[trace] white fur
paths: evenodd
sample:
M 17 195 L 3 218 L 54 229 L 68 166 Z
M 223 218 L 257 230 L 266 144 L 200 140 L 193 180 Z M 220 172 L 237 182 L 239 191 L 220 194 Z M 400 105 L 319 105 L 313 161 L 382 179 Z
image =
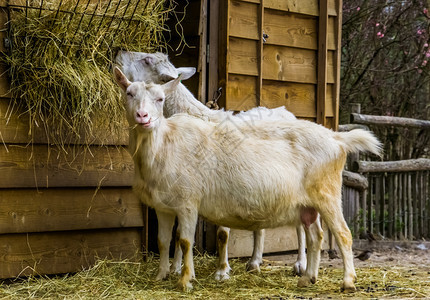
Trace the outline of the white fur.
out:
M 177 114 L 168 119 L 163 118 L 163 103 L 165 96 L 175 89 L 178 80 L 162 85 L 139 83 L 131 83 L 116 67 L 115 72 L 116 80 L 125 93 L 125 104 L 130 130 L 129 149 L 135 164 L 134 190 L 144 203 L 155 209 L 160 223 L 161 237 L 171 233 L 174 218 L 178 217 L 179 242 L 184 253 L 184 261 L 179 286 L 184 289 L 191 286 L 190 281 L 194 276 L 192 249 L 198 214 L 215 224 L 241 229 L 255 230 L 289 225 L 299 226 L 303 209 L 312 208 L 318 212 L 335 237 L 344 261 L 344 273 L 343 288 L 354 289 L 355 272 L 353 262 L 351 234 L 342 214 L 341 201 L 342 173 L 347 153 L 362 150 L 380 153 L 380 143 L 371 133 L 361 130 L 341 133 L 332 131 L 312 122 L 297 120 L 256 120 L 250 127 L 248 122 L 235 122 L 233 118 L 227 118 L 221 123 L 210 122 L 185 114 Z M 308 262 L 305 274 L 298 282 L 298 286 L 306 286 L 317 280 L 322 238 L 322 230 L 319 222 L 315 222 L 305 229 L 308 254 Z M 159 277 L 163 277 L 166 270 L 166 262 L 160 260 Z M 167 240 L 159 240 L 161 251 L 168 251 Z
M 177 113 L 187 113 L 208 120 L 216 122 L 222 122 L 228 117 L 232 119 L 236 122 L 244 121 L 251 122 L 262 119 L 277 120 L 285 119 L 290 120 L 296 119 L 294 115 L 283 107 L 271 109 L 263 107 L 258 107 L 247 111 L 243 111 L 233 116 L 233 112 L 229 111 L 215 111 L 210 109 L 197 100 L 187 88 L 180 83 L 177 88 L 169 95 L 167 95 L 164 107 L 164 116 L 169 117 Z M 181 73 L 183 80 L 187 79 L 195 73 L 196 69 L 191 67 L 187 68 L 175 68 L 166 55 L 162 53 L 146 53 L 138 52 L 120 51 L 116 58 L 116 62 L 121 68 L 123 72 L 130 81 L 142 81 L 148 83 L 152 82 L 160 84 L 175 78 Z M 222 226 L 218 229 L 217 234 L 219 261 L 215 275 L 216 280 L 224 280 L 229 278 L 228 274 L 230 270 L 228 259 L 227 244 L 220 243 L 220 234 L 229 236 L 230 229 Z M 254 246 L 252 256 L 247 265 L 247 271 L 260 271 L 259 267 L 262 261 L 264 246 L 264 230 L 262 229 L 254 232 Z M 299 242 L 298 257 L 294 267 L 296 274 L 301 275 L 306 268 L 305 243 L 305 236 L 303 228 L 297 228 Z M 175 255 L 172 264 L 171 271 L 177 273 L 181 264 L 181 252 L 180 248 L 176 243 L 175 248 Z M 225 243 L 229 242 L 227 237 Z

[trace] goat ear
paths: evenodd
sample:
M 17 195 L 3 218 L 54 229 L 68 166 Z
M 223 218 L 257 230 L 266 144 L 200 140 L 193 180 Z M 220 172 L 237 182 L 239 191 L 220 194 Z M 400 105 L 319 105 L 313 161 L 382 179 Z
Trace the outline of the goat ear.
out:
M 123 91 L 126 91 L 127 88 L 131 83 L 127 78 L 117 66 L 115 66 L 114 71 L 114 76 L 115 80 L 119 86 L 120 86 Z
M 182 74 L 180 74 L 177 78 L 166 83 L 162 85 L 164 92 L 167 93 L 171 92 L 174 88 L 176 88 L 182 79 Z
M 196 72 L 196 68 L 192 67 L 179 67 L 181 68 L 176 68 L 177 72 L 182 75 L 182 79 L 180 80 L 184 80 L 188 79 L 193 76 Z

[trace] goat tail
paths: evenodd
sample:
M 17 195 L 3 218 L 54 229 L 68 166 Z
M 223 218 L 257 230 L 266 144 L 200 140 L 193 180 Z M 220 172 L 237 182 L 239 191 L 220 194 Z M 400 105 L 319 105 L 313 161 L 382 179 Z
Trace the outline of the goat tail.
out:
M 372 132 L 360 129 L 355 129 L 348 132 L 344 132 L 338 133 L 339 139 L 343 142 L 343 146 L 344 150 L 348 153 L 352 153 L 360 151 L 365 152 L 369 152 L 377 155 L 382 157 L 382 144 L 375 136 Z

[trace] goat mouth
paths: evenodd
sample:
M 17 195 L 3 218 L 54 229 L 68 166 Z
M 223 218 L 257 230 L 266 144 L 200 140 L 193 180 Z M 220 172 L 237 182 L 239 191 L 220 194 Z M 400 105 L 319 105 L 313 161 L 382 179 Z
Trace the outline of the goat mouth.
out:
M 150 121 L 146 122 L 139 122 L 141 123 L 137 124 L 144 128 L 150 128 L 152 126 L 152 122 Z

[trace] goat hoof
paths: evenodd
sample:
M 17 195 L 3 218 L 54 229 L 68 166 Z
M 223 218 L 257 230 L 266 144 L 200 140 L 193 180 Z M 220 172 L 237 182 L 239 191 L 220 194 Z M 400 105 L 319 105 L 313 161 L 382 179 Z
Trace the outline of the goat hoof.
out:
M 181 291 L 190 291 L 192 288 L 192 284 L 190 282 L 186 282 L 180 279 L 177 284 L 177 288 Z
M 157 281 L 161 281 L 165 279 L 166 279 L 169 273 L 167 272 L 159 272 L 156 277 L 155 280 Z
M 301 266 L 303 265 L 299 262 L 296 262 L 294 266 L 293 271 L 294 275 L 301 276 L 303 275 L 306 269 L 306 266 Z
M 356 288 L 353 282 L 347 283 L 348 282 L 344 282 L 342 286 L 342 291 L 347 292 L 355 292 L 356 290 Z
M 181 274 L 181 268 L 180 264 L 179 266 L 174 266 L 172 265 L 170 269 L 170 272 L 176 274 Z
M 311 282 L 310 278 L 306 276 L 301 276 L 303 277 L 300 277 L 298 281 L 297 286 L 301 288 L 306 287 L 308 287 L 311 283 Z
M 252 263 L 250 262 L 246 264 L 246 271 L 249 272 L 255 272 L 259 273 L 260 271 L 260 267 L 258 263 L 252 262 Z
M 218 281 L 224 281 L 230 279 L 229 272 L 230 269 L 220 269 L 216 271 L 215 276 L 215 280 Z

